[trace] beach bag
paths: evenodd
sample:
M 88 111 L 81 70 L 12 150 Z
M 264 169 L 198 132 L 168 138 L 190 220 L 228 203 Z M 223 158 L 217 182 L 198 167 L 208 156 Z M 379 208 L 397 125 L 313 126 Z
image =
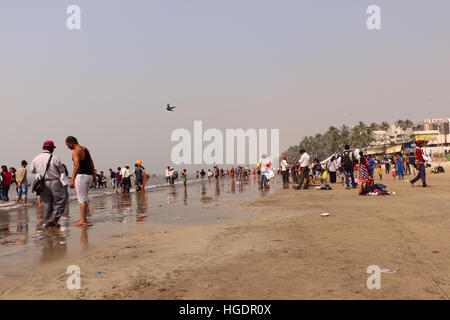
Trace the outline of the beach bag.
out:
M 374 191 L 374 181 L 370 176 L 362 181 L 359 194 L 362 195 L 366 195 Z
M 32 188 L 32 192 L 34 192 L 38 194 L 42 193 L 45 187 L 45 176 L 50 166 L 51 160 L 53 156 L 54 155 L 50 155 L 49 159 L 46 166 L 46 169 L 43 176 L 41 177 L 37 177 L 37 178 L 33 183 Z
M 387 189 L 387 186 L 383 184 L 375 184 L 374 187 L 376 189 L 382 190 L 382 191 Z
M 385 190 L 381 190 L 377 188 L 375 188 L 374 190 L 374 194 L 375 193 L 379 195 L 389 195 L 389 193 Z

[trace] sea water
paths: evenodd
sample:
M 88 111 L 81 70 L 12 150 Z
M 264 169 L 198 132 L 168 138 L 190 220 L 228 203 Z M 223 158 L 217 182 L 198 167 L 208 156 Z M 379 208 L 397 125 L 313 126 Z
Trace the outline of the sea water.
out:
M 43 210 L 36 205 L 32 199 L 30 204 L 24 205 L 7 204 L 0 207 L 0 277 L 18 276 L 22 270 L 37 263 L 46 263 L 78 253 L 117 237 L 123 237 L 140 227 L 155 227 L 219 223 L 254 217 L 257 213 L 246 210 L 236 210 L 235 202 L 254 199 L 268 195 L 281 187 L 281 182 L 276 178 L 272 180 L 269 190 L 259 191 L 258 176 L 252 176 L 248 179 L 221 178 L 217 181 L 213 178 L 189 180 L 185 189 L 181 181 L 174 185 L 154 184 L 146 187 L 146 192 L 136 192 L 132 189 L 129 194 L 115 193 L 111 187 L 91 190 L 89 194 L 89 204 L 88 225 L 85 229 L 71 226 L 81 217 L 75 193 L 71 192 L 70 201 L 60 222 L 61 228 L 42 229 L 43 217 Z

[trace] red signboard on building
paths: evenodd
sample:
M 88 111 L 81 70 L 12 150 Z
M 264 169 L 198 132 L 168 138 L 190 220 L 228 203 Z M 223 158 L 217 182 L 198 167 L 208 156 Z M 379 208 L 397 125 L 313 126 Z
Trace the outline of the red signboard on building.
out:
M 450 122 L 450 118 L 441 118 L 439 119 L 427 119 L 423 122 L 428 123 L 448 123 Z

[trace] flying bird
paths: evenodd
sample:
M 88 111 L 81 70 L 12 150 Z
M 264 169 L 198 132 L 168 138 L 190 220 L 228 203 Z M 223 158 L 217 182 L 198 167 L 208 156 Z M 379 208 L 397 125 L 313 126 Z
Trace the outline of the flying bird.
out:
M 167 104 L 167 106 L 166 110 L 168 111 L 172 111 L 173 112 L 176 107 L 174 106 L 170 106 L 170 104 Z

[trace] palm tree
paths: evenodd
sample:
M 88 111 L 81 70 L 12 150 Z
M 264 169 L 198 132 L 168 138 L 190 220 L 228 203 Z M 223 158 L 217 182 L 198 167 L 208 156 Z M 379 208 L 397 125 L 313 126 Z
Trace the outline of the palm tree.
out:
M 403 123 L 403 125 L 402 129 L 405 130 L 414 126 L 414 124 L 410 119 L 406 119 Z
M 402 129 L 404 125 L 404 121 L 402 120 L 397 120 L 396 122 L 395 120 L 395 125 L 403 130 L 404 129 Z
M 344 125 L 339 128 L 332 126 L 331 125 L 323 135 L 319 133 L 314 136 L 305 136 L 298 145 L 291 146 L 283 153 L 289 160 L 296 159 L 300 156 L 300 150 L 305 149 L 313 158 L 317 158 L 321 160 L 338 151 L 342 150 L 345 145 L 349 144 L 351 148 L 363 148 L 368 146 L 374 140 L 373 131 L 379 129 L 386 131 L 390 126 L 387 122 L 383 122 L 380 124 L 372 123 L 368 125 L 360 121 L 357 125 L 350 129 Z M 410 120 L 398 120 L 394 123 L 403 130 L 414 125 Z
M 390 126 L 387 122 L 383 121 L 379 126 L 380 129 L 384 131 L 387 131 L 390 127 Z
M 369 126 L 369 127 L 371 131 L 376 131 L 379 127 L 380 126 L 376 123 L 371 123 Z

